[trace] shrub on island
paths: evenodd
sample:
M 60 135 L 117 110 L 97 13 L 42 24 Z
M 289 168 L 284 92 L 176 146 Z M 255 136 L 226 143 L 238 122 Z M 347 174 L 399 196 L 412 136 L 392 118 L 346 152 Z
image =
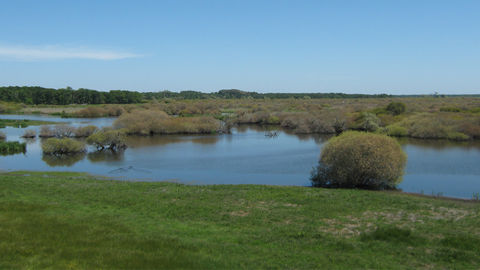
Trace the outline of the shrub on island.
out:
M 127 148 L 126 141 L 126 136 L 124 130 L 119 130 L 107 129 L 96 132 L 87 138 L 87 143 L 94 145 L 98 150 L 102 150 L 107 149 L 115 151 Z
M 19 153 L 25 153 L 26 151 L 26 144 L 24 143 L 20 143 L 16 141 L 12 142 L 8 142 L 0 141 L 0 155 L 11 155 Z
M 68 138 L 49 138 L 42 143 L 42 149 L 44 154 L 55 155 L 73 154 L 85 152 L 86 150 L 85 143 L 80 141 Z
M 131 113 L 122 114 L 114 123 L 114 127 L 118 129 L 123 129 L 128 134 L 144 135 L 163 134 L 208 134 L 224 132 L 221 121 L 209 116 L 197 117 L 172 117 L 166 114 L 165 112 L 157 110 L 136 110 Z
M 394 189 L 401 180 L 406 163 L 406 155 L 396 140 L 385 135 L 367 133 L 363 132 L 347 131 L 338 136 L 329 140 L 325 146 L 322 152 L 318 167 L 312 171 L 311 179 L 312 185 L 318 187 L 341 188 L 385 189 Z
M 28 130 L 25 130 L 24 134 L 21 136 L 22 138 L 31 139 L 36 137 L 36 131 L 31 129 L 26 129 Z

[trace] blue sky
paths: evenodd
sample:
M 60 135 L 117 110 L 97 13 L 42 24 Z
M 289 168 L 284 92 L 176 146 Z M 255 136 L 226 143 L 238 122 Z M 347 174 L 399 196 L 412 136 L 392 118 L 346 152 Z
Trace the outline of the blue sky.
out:
M 318 92 L 427 94 L 435 92 L 456 94 L 463 93 L 480 94 L 480 1 L 405 0 L 309 1 L 262 1 L 234 0 L 226 1 L 27 1 L 2 1 L 0 11 L 0 85 L 37 85 L 56 88 L 68 86 L 102 90 L 121 89 L 145 91 L 172 90 L 195 90 L 208 92 L 232 88 L 262 92 Z

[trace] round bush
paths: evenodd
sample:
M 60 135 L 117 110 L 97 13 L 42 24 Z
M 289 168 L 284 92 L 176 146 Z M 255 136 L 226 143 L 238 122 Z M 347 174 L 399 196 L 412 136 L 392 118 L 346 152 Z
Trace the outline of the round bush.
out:
M 406 106 L 404 103 L 398 102 L 392 102 L 388 104 L 386 108 L 387 111 L 394 115 L 398 115 L 404 113 L 406 110 Z
M 343 188 L 386 189 L 393 189 L 401 180 L 406 162 L 406 155 L 401 148 L 397 141 L 385 135 L 367 133 L 363 132 L 349 131 L 329 140 L 325 146 L 322 152 L 318 167 L 312 171 L 311 181 L 314 186 L 320 187 Z

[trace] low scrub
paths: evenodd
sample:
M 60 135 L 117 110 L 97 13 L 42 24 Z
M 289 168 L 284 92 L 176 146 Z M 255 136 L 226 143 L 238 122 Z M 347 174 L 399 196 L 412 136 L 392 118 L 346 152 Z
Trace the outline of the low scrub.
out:
M 146 135 L 161 134 L 209 134 L 227 132 L 224 130 L 224 125 L 218 120 L 208 116 L 202 117 L 174 117 L 168 116 L 164 111 L 150 110 L 137 110 L 130 113 L 122 114 L 114 123 L 114 127 L 118 129 L 123 129 L 128 134 Z
M 42 126 L 40 130 L 39 137 L 46 138 L 56 137 L 58 138 L 69 137 L 73 137 L 75 130 L 75 128 L 71 126 L 67 125 L 57 125 L 55 126 Z
M 348 131 L 340 135 L 329 140 L 322 151 L 320 161 L 318 166 L 312 173 L 311 180 L 313 185 L 319 187 L 346 188 L 385 189 L 391 189 L 396 187 L 396 184 L 400 182 L 406 163 L 406 155 L 396 140 L 384 135 L 352 131 Z
M 440 108 L 440 111 L 443 112 L 461 112 L 462 110 L 461 108 L 455 107 L 444 107 Z
M 80 141 L 68 138 L 49 138 L 42 143 L 42 149 L 44 154 L 53 155 L 58 155 L 71 154 L 82 153 L 86 151 L 85 143 Z
M 115 151 L 127 148 L 126 141 L 126 136 L 124 131 L 120 130 L 115 130 L 109 129 L 111 130 L 104 130 L 96 132 L 87 138 L 87 143 L 94 145 L 98 150 L 102 150 L 107 149 Z
M 7 139 L 5 138 L 7 138 L 5 133 L 0 131 L 0 141 L 3 141 Z
M 353 128 L 356 129 L 360 130 L 373 132 L 377 130 L 380 127 L 381 121 L 374 113 L 366 112 L 362 112 L 357 118 L 355 121 Z
M 37 135 L 35 130 L 27 129 L 22 136 L 22 138 L 24 138 L 31 139 L 36 137 L 36 135 Z
M 480 124 L 480 118 L 468 114 L 454 113 L 440 113 L 438 114 L 420 114 L 409 117 L 398 123 L 398 126 L 404 127 L 408 132 L 409 137 L 424 139 L 439 139 L 462 140 L 467 140 L 480 136 L 480 129 L 475 123 Z
M 26 145 L 25 143 L 21 143 L 16 141 L 12 142 L 6 142 L 0 141 L 0 155 L 10 155 L 20 153 L 25 153 L 26 151 Z
M 399 115 L 405 112 L 406 110 L 406 106 L 404 103 L 400 102 L 392 102 L 388 104 L 385 109 L 386 111 L 394 115 Z
M 408 136 L 408 130 L 405 128 L 401 126 L 394 124 L 392 125 L 390 125 L 382 129 L 382 133 L 384 133 L 389 136 L 400 137 L 404 137 Z
M 86 118 L 107 117 L 117 117 L 125 113 L 125 109 L 122 106 L 118 105 L 107 105 L 102 107 L 98 106 L 94 106 L 85 108 L 74 113 L 73 114 L 74 117 Z
M 79 127 L 74 130 L 74 137 L 80 138 L 83 137 L 88 137 L 98 131 L 98 129 L 96 126 L 92 125 L 88 125 L 88 126 Z
M 42 126 L 40 130 L 39 137 L 46 138 L 56 137 L 57 138 L 66 138 L 75 137 L 80 138 L 89 136 L 96 132 L 99 129 L 95 126 L 91 125 L 80 127 L 75 127 L 68 125 L 58 125 L 54 126 Z

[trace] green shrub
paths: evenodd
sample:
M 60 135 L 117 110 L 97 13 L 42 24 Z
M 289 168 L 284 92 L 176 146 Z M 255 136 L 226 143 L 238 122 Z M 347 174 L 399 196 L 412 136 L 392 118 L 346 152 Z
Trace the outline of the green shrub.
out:
M 39 137 L 44 138 L 56 137 L 53 129 L 49 126 L 41 126 L 39 134 Z
M 0 141 L 6 140 L 6 134 L 0 131 Z
M 444 107 L 440 108 L 440 111 L 443 112 L 461 112 L 462 110 L 462 109 L 455 107 Z
M 452 131 L 447 133 L 447 139 L 451 140 L 462 141 L 469 140 L 470 138 L 469 136 L 463 133 L 459 132 Z
M 81 137 L 88 137 L 95 133 L 99 129 L 95 126 L 93 125 L 89 125 L 87 126 L 79 127 L 75 129 L 74 133 L 74 137 L 80 138 Z
M 44 154 L 56 155 L 71 154 L 86 152 L 85 143 L 80 141 L 68 138 L 49 138 L 42 143 L 42 149 Z
M 356 119 L 355 123 L 356 129 L 358 129 L 372 132 L 377 130 L 380 126 L 381 121 L 380 120 L 375 114 L 368 112 L 364 112 L 360 114 L 360 116 Z
M 20 153 L 25 153 L 26 151 L 26 144 L 24 143 L 20 143 L 16 141 L 12 142 L 0 142 L 0 155 L 10 155 Z
M 388 136 L 403 137 L 408 136 L 408 130 L 405 128 L 401 126 L 397 125 L 393 124 L 395 125 L 390 125 L 385 128 L 385 134 L 390 135 Z
M 147 135 L 160 134 L 208 134 L 220 132 L 224 132 L 222 122 L 210 116 L 200 117 L 174 117 L 168 116 L 164 111 L 150 110 L 137 110 L 130 113 L 126 113 L 120 116 L 114 123 L 114 127 L 118 129 L 124 129 L 127 134 Z
M 311 181 L 314 186 L 321 187 L 346 188 L 387 189 L 395 188 L 396 184 L 401 181 L 406 162 L 406 155 L 396 140 L 384 135 L 351 131 L 347 131 L 338 136 L 329 140 L 323 149 L 318 167 L 312 171 Z
M 406 110 L 406 106 L 404 103 L 400 102 L 390 102 L 385 109 L 389 112 L 394 115 L 398 115 L 404 113 Z
M 126 136 L 124 131 L 118 130 L 104 130 L 96 132 L 87 138 L 87 143 L 94 145 L 98 150 L 110 149 L 114 151 L 126 148 Z
M 480 107 L 475 107 L 477 108 L 473 108 L 469 110 L 469 112 L 474 113 L 480 113 Z
M 23 133 L 22 138 L 35 138 L 36 136 L 36 132 L 35 130 L 27 129 L 29 130 L 25 130 L 24 135 Z

